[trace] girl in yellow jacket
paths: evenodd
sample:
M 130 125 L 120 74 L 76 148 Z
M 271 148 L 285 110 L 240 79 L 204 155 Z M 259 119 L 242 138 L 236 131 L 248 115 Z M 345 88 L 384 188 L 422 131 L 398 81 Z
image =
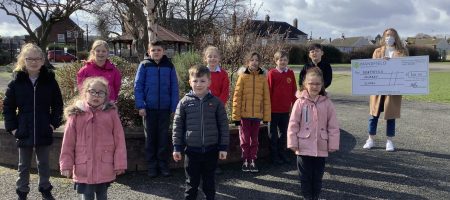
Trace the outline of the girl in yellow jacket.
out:
M 265 72 L 259 65 L 261 57 L 258 53 L 252 52 L 246 57 L 247 66 L 244 70 L 240 70 L 239 76 L 235 88 L 232 107 L 232 119 L 236 126 L 240 126 L 240 144 L 242 151 L 242 156 L 243 160 L 242 171 L 247 172 L 257 172 L 259 171 L 255 163 L 257 156 L 259 142 L 258 141 L 259 127 L 261 120 L 266 125 L 271 119 L 271 108 L 269 88 Z

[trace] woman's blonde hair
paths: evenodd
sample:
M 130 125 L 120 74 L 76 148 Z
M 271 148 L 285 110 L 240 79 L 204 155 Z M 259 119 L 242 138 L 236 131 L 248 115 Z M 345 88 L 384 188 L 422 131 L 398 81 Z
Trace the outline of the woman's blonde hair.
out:
M 212 52 L 216 52 L 219 56 L 220 59 L 221 56 L 220 51 L 217 47 L 213 46 L 208 46 L 204 49 L 203 53 L 203 57 L 206 59 L 208 53 Z
M 95 61 L 95 49 L 100 46 L 104 46 L 107 50 L 108 52 L 109 50 L 108 43 L 106 41 L 102 40 L 98 40 L 94 41 L 94 42 L 90 51 L 90 55 L 89 56 L 88 61 Z M 108 53 L 109 55 L 109 52 Z
M 42 59 L 45 59 L 44 54 L 41 48 L 35 44 L 31 43 L 25 43 L 21 48 L 20 52 L 17 57 L 17 62 L 15 63 L 15 67 L 14 71 L 26 71 L 26 63 L 25 65 L 26 59 L 26 55 L 30 52 L 34 52 L 39 54 L 40 56 L 41 54 Z
M 383 46 L 387 45 L 386 44 L 385 40 L 386 36 L 386 33 L 389 31 L 393 32 L 394 34 L 395 41 L 394 44 L 395 49 L 400 51 L 405 55 L 407 56 L 408 55 L 408 51 L 401 40 L 399 35 L 397 31 L 393 28 L 387 28 L 383 33 L 382 40 L 381 38 L 380 44 Z

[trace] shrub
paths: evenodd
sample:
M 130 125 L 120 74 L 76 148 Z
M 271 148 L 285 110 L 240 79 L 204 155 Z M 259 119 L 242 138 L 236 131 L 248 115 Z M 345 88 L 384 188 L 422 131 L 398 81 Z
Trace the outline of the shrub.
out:
M 76 57 L 80 60 L 87 60 L 89 56 L 89 52 L 85 51 L 79 51 L 78 53 L 77 51 Z
M 289 52 L 289 63 L 292 64 L 305 64 L 308 60 L 308 53 L 305 45 L 292 45 Z
M 176 69 L 177 73 L 179 87 L 179 91 L 180 99 L 188 92 L 190 91 L 189 80 L 189 76 L 188 71 L 191 66 L 198 64 L 202 64 L 203 60 L 202 61 L 202 56 L 198 53 L 193 51 L 189 51 L 181 54 L 176 54 L 172 59 L 172 61 Z
M 335 47 L 331 45 L 323 45 L 323 48 L 324 54 L 322 58 L 322 59 L 327 61 L 331 63 L 342 63 L 343 61 L 343 54 L 340 50 Z
M 8 64 L 12 62 L 11 57 L 11 56 L 8 51 L 0 50 L 0 65 L 4 65 Z
M 417 56 L 428 55 L 429 57 L 429 61 L 431 62 L 435 62 L 440 61 L 439 56 L 440 58 L 440 55 L 438 51 L 430 47 L 413 45 L 408 45 L 407 48 L 409 52 L 409 56 Z
M 60 44 L 52 43 L 54 44 L 49 44 L 47 47 L 48 50 L 64 50 L 65 45 L 64 44 Z
M 372 58 L 373 53 L 374 51 L 377 47 L 373 45 L 369 46 L 367 46 L 365 47 L 359 48 L 351 52 L 350 51 L 349 57 L 350 55 L 350 59 L 368 59 Z
M 111 62 L 115 64 L 121 73 L 122 79 L 122 83 L 117 103 L 119 113 L 122 124 L 125 127 L 136 127 L 142 125 L 142 118 L 138 115 L 138 111 L 135 109 L 134 102 L 134 80 L 137 68 L 137 64 L 130 63 L 119 57 L 110 57 Z M 66 106 L 70 104 L 74 97 L 78 95 L 77 83 L 76 79 L 76 75 L 79 70 L 84 64 L 81 62 L 74 62 L 57 69 L 56 73 L 58 82 L 60 86 L 63 98 L 64 104 Z

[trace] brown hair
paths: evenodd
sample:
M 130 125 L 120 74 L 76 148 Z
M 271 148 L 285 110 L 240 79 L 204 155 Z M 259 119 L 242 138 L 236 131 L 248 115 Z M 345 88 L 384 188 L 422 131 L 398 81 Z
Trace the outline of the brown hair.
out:
M 165 46 L 164 42 L 160 41 L 152 41 L 154 42 L 150 42 L 148 45 L 148 49 L 150 49 L 156 46 L 159 46 L 163 48 L 164 50 L 164 44 Z
M 201 65 L 195 65 L 191 67 L 188 72 L 189 72 L 189 77 L 201 77 L 205 75 L 206 75 L 209 80 L 211 76 L 210 70 L 205 66 Z
M 253 56 L 257 56 L 258 59 L 261 63 L 261 55 L 258 53 L 254 51 L 252 52 L 251 52 L 248 54 L 247 55 L 245 59 L 247 65 L 248 63 L 252 58 Z
M 383 33 L 382 40 L 381 38 L 380 44 L 383 46 L 387 45 L 386 44 L 385 40 L 387 31 L 391 31 L 394 32 L 394 36 L 395 40 L 394 45 L 395 49 L 400 51 L 401 52 L 406 56 L 410 55 L 409 54 L 408 51 L 404 45 L 403 44 L 397 31 L 393 28 L 387 28 Z

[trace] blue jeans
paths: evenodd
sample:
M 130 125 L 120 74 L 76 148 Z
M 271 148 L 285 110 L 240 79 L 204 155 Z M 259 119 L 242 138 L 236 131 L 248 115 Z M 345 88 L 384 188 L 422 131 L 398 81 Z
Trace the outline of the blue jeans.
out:
M 370 115 L 369 117 L 368 124 L 368 131 L 369 135 L 376 135 L 377 126 L 378 122 L 379 116 L 374 116 Z M 386 136 L 390 137 L 394 137 L 395 135 L 395 119 L 389 119 L 387 120 L 386 121 Z

